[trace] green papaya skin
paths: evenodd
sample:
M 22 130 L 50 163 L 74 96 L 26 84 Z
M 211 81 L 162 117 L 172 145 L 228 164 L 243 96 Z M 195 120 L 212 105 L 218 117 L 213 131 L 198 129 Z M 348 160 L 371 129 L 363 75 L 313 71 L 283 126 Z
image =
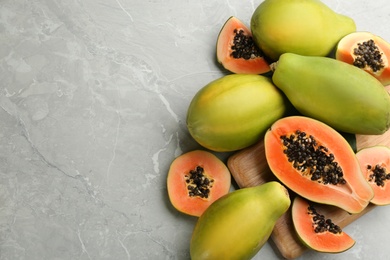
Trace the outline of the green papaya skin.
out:
M 331 53 L 341 38 L 346 35 L 356 31 L 356 25 L 353 19 L 344 15 L 335 12 L 319 0 L 266 0 L 257 7 L 252 16 L 250 25 L 254 40 L 257 44 L 270 59 L 276 61 L 282 53 L 288 52 L 310 56 L 325 56 Z
M 288 193 L 285 187 L 278 182 L 272 181 L 258 186 L 236 190 L 222 197 L 209 206 L 207 210 L 201 215 L 196 224 L 192 236 L 190 246 L 190 254 L 192 260 L 217 259 L 238 259 L 242 260 L 249 259 L 256 255 L 268 239 L 272 231 L 276 221 L 286 212 L 291 203 Z
M 321 121 L 336 129 L 347 133 L 373 135 L 382 134 L 388 130 L 390 126 L 390 95 L 379 81 L 372 76 L 354 66 L 331 58 L 323 57 L 315 57 L 305 56 L 289 53 L 281 54 L 279 61 L 275 64 L 272 79 L 275 85 L 282 90 L 294 107 L 303 115 L 311 117 Z
M 283 116 L 286 111 L 287 104 L 286 99 L 282 92 L 273 84 L 271 79 L 267 77 L 259 75 L 241 74 L 231 74 L 212 81 L 200 90 L 193 98 L 189 106 L 187 114 L 187 127 L 191 135 L 199 144 L 208 149 L 220 152 L 226 152 L 238 150 L 249 146 L 255 143 L 263 136 L 270 125 L 277 119 Z

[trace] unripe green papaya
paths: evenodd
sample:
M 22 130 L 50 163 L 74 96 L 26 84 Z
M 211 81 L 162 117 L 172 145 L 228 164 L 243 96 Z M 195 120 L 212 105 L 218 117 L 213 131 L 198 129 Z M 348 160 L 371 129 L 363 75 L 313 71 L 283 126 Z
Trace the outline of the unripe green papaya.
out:
M 272 77 L 274 84 L 282 90 L 293 105 L 301 114 L 317 119 L 340 131 L 356 134 L 363 134 L 372 135 L 381 134 L 388 130 L 390 126 L 390 95 L 378 80 L 364 71 L 354 66 L 331 58 L 323 57 L 315 57 L 305 56 L 289 53 L 281 54 L 279 61 L 274 65 L 274 73 Z
M 190 246 L 190 254 L 192 260 L 208 259 L 241 259 L 239 260 L 251 259 L 262 247 L 268 239 L 274 227 L 275 223 L 287 210 L 291 203 L 288 192 L 285 187 L 278 182 L 272 181 L 258 186 L 236 190 L 222 197 L 209 206 L 198 220 L 193 231 Z
M 214 151 L 223 152 L 232 151 L 244 148 L 253 144 L 259 140 L 265 133 L 269 126 L 276 120 L 283 116 L 286 110 L 286 99 L 282 92 L 273 84 L 271 79 L 260 75 L 238 74 L 231 74 L 212 81 L 200 90 L 193 98 L 188 109 L 187 116 L 187 127 L 192 137 L 201 145 L 206 148 Z
M 329 54 L 343 36 L 356 31 L 356 26 L 354 20 L 344 15 L 335 12 L 319 0 L 265 0 L 257 7 L 252 16 L 251 21 L 251 29 L 253 38 L 264 54 L 271 59 L 276 61 L 281 54 L 288 52 L 310 56 L 325 56 Z

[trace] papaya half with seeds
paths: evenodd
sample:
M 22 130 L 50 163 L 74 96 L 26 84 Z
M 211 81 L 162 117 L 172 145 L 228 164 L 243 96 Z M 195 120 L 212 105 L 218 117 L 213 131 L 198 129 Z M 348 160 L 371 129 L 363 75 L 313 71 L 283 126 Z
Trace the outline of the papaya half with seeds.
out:
M 296 232 L 299 238 L 307 247 L 319 252 L 330 253 L 338 253 L 346 251 L 355 245 L 355 240 L 346 233 L 335 223 L 325 215 L 318 211 L 315 203 L 310 202 L 300 196 L 296 196 L 293 201 L 292 206 L 292 221 Z
M 198 217 L 216 200 L 229 192 L 231 185 L 231 176 L 230 172 L 224 163 L 217 157 L 213 154 L 209 152 L 201 150 L 195 150 L 178 156 L 171 164 L 167 178 L 167 188 L 170 201 L 173 206 L 179 211 L 186 214 Z
M 370 202 L 376 205 L 390 205 L 390 148 L 386 146 L 373 146 L 359 150 L 356 154 L 358 160 L 362 171 L 366 179 L 373 189 L 374 193 L 374 197 Z
M 275 85 L 282 90 L 292 104 L 302 115 L 314 118 L 327 124 L 339 131 L 355 134 L 374 135 L 382 134 L 388 130 L 390 126 L 390 95 L 379 81 L 364 71 L 350 64 L 326 57 L 315 57 L 305 56 L 289 53 L 281 54 L 279 61 L 273 65 L 274 71 L 272 78 Z
M 244 188 L 231 192 L 214 202 L 201 216 L 198 220 L 193 231 L 190 246 L 190 254 L 192 260 L 219 259 L 251 259 L 259 251 L 269 238 L 277 220 L 285 213 L 290 206 L 291 202 L 287 189 L 278 182 L 273 181 L 260 185 L 248 188 Z
M 286 99 L 282 92 L 272 83 L 271 79 L 261 75 L 241 74 L 231 74 L 215 80 L 211 82 L 201 89 L 198 92 L 193 98 L 189 106 L 187 114 L 187 127 L 192 137 L 201 145 L 209 150 L 221 152 L 226 152 L 238 150 L 252 145 L 263 137 L 268 127 L 277 119 L 281 118 L 286 111 L 287 104 Z
M 325 56 L 332 52 L 339 40 L 344 36 L 357 30 L 354 20 L 349 17 L 335 12 L 325 4 L 318 0 L 265 0 L 257 7 L 252 16 L 250 26 L 254 40 L 267 57 L 274 61 L 278 60 L 279 56 L 284 53 L 294 53 L 309 56 Z
M 270 71 L 270 66 L 264 55 L 254 42 L 252 36 L 250 29 L 241 21 L 232 15 L 224 24 L 218 36 L 216 49 L 218 62 L 226 69 L 233 73 L 250 74 L 264 74 Z
M 341 39 L 336 48 L 336 59 L 350 64 L 362 69 L 376 78 L 384 85 L 390 84 L 390 43 L 387 42 L 382 38 L 369 32 L 354 32 L 347 35 Z
M 311 201 L 324 204 L 333 205 L 343 209 L 350 213 L 359 213 L 367 206 L 374 195 L 372 189 L 365 179 L 361 170 L 354 152 L 347 141 L 337 131 L 325 124 L 319 121 L 308 117 L 300 116 L 289 116 L 278 120 L 272 125 L 265 135 L 264 142 L 266 159 L 270 169 L 277 178 L 287 187 L 299 195 Z

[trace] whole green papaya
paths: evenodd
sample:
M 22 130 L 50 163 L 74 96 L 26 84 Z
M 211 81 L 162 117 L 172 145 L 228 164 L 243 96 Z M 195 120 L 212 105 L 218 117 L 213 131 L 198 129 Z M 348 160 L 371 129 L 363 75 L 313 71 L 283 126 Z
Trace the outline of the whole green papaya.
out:
M 190 254 L 192 260 L 208 259 L 241 259 L 239 260 L 251 259 L 262 247 L 268 239 L 274 227 L 275 223 L 287 210 L 291 203 L 288 193 L 285 187 L 278 182 L 273 181 L 258 186 L 236 190 L 222 197 L 209 206 L 198 220 L 193 231 L 190 246 Z
M 261 75 L 239 74 L 231 74 L 212 81 L 200 90 L 193 98 L 189 106 L 187 114 L 187 127 L 192 137 L 201 145 L 206 148 L 214 151 L 223 152 L 238 150 L 251 145 L 258 141 L 263 136 L 270 125 L 277 119 L 283 116 L 286 111 L 287 104 L 287 100 L 281 91 L 273 84 L 271 79 Z
M 273 60 L 277 60 L 282 53 L 290 52 L 303 55 L 314 56 L 325 56 L 329 54 L 343 36 L 356 31 L 356 26 L 354 20 L 344 15 L 335 12 L 325 4 L 318 0 L 265 0 L 257 7 L 252 16 L 250 25 L 254 40 L 263 51 L 266 56 Z
M 388 130 L 390 126 L 390 95 L 378 80 L 364 71 L 352 65 L 330 58 L 305 56 L 289 53 L 281 54 L 279 61 L 275 64 L 272 79 L 275 85 L 283 91 L 292 104 L 301 114 L 314 118 L 323 122 L 336 129 L 347 133 L 372 135 L 381 134 Z

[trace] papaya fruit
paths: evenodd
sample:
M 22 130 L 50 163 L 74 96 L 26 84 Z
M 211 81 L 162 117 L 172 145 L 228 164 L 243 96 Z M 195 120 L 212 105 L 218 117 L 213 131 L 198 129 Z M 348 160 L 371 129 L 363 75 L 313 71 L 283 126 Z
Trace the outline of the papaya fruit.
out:
M 300 196 L 296 196 L 293 201 L 292 206 L 292 220 L 294 228 L 301 242 L 307 247 L 316 251 L 327 253 L 338 253 L 346 251 L 355 245 L 355 240 L 346 233 L 335 223 L 320 212 L 316 206 L 317 204 L 308 201 Z
M 249 146 L 260 140 L 269 126 L 277 119 L 283 116 L 286 110 L 286 99 L 282 92 L 272 83 L 271 79 L 261 75 L 241 74 L 231 74 L 222 77 L 211 82 L 201 89 L 196 94 L 193 98 L 188 108 L 186 121 L 189 132 L 194 139 L 202 146 L 210 150 L 220 152 L 228 152 L 238 150 Z
M 337 45 L 335 56 L 337 60 L 343 61 L 362 69 L 376 78 L 384 85 L 390 84 L 390 67 L 389 63 L 390 55 L 390 44 L 382 38 L 369 32 L 353 32 L 343 37 Z
M 374 195 L 372 189 L 365 179 L 361 170 L 355 154 L 348 142 L 344 139 L 342 135 L 332 128 L 322 122 L 312 118 L 301 116 L 289 116 L 277 120 L 270 128 L 265 135 L 264 140 L 265 154 L 268 165 L 273 174 L 287 187 L 299 195 L 309 200 L 314 202 L 336 206 L 350 213 L 359 213 L 367 206 Z
M 195 150 L 183 154 L 174 159 L 170 166 L 167 178 L 167 186 L 168 194 L 171 204 L 179 211 L 189 215 L 198 217 L 216 200 L 229 192 L 231 185 L 231 176 L 230 172 L 224 163 L 220 159 L 210 152 L 201 150 Z
M 279 56 L 284 53 L 294 53 L 309 56 L 325 56 L 331 53 L 341 38 L 350 33 L 356 31 L 356 25 L 353 19 L 349 17 L 335 12 L 325 4 L 318 0 L 265 0 L 257 7 L 252 15 L 250 25 L 254 40 L 267 57 L 274 61 L 278 60 Z
M 233 73 L 250 74 L 264 74 L 270 71 L 270 67 L 262 52 L 254 42 L 252 36 L 250 29 L 241 21 L 237 17 L 231 16 L 225 23 L 220 31 L 218 36 L 216 49 L 217 57 L 217 61 L 226 69 Z
M 358 160 L 362 171 L 366 179 L 371 186 L 374 192 L 374 196 L 371 201 L 371 203 L 381 206 L 390 204 L 390 148 L 386 146 L 373 146 L 365 148 L 358 151 L 356 154 Z
M 199 218 L 194 228 L 190 244 L 190 255 L 192 260 L 209 259 L 238 259 L 242 260 L 249 259 L 256 255 L 269 238 L 276 221 L 285 213 L 290 206 L 291 202 L 288 192 L 285 187 L 278 182 L 273 181 L 258 186 L 236 190 L 224 196 L 213 203 Z
M 306 56 L 290 53 L 281 54 L 279 61 L 273 65 L 274 71 L 272 78 L 275 85 L 282 90 L 292 104 L 302 115 L 311 117 L 324 122 L 339 131 L 355 134 L 374 135 L 382 134 L 388 130 L 390 126 L 390 95 L 379 81 L 364 71 L 350 64 L 326 57 L 318 57 Z

